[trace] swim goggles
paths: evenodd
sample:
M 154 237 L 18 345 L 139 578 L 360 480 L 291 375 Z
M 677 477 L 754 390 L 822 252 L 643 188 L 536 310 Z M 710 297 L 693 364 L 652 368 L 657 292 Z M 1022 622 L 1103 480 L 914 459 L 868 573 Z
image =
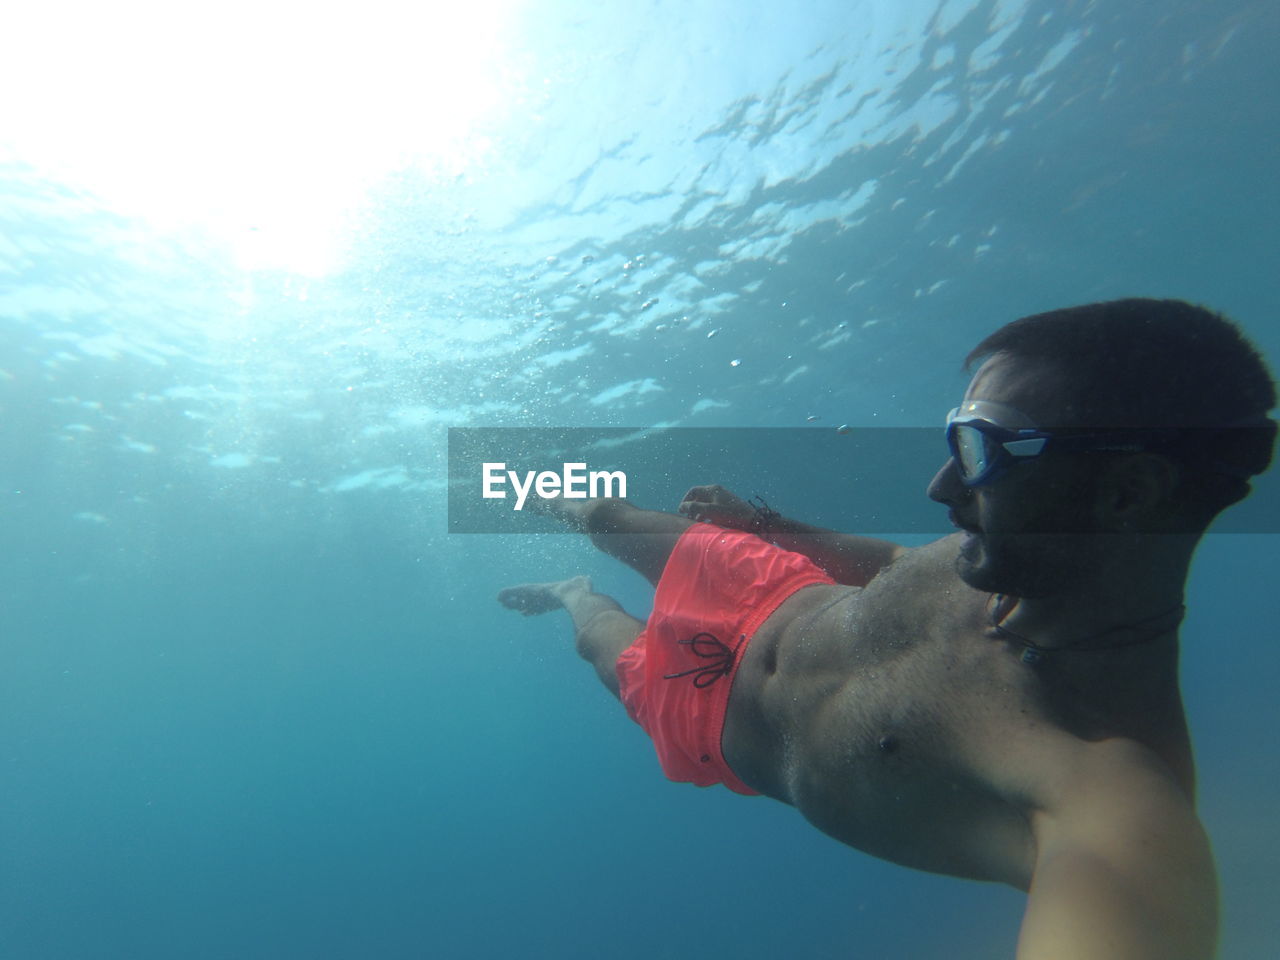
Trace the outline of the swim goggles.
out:
M 946 439 L 962 482 L 970 488 L 992 482 L 1013 465 L 1039 456 L 1051 448 L 1060 451 L 1108 451 L 1135 452 L 1161 446 L 1177 436 L 1178 431 L 1170 429 L 1057 433 L 1032 426 L 1027 416 L 1012 408 L 986 401 L 969 401 L 949 412 L 946 423 Z

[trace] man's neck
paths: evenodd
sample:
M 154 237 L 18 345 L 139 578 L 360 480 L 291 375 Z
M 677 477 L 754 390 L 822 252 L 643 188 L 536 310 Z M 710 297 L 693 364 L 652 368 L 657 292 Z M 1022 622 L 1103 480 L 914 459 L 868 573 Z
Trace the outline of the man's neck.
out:
M 991 636 L 1008 641 L 1030 669 L 1045 679 L 1045 689 L 1062 697 L 1057 703 L 1062 715 L 1072 718 L 1069 727 L 1088 740 L 1122 735 L 1146 745 L 1167 763 L 1190 798 L 1195 799 L 1195 773 L 1178 681 L 1179 646 L 1177 628 L 1182 612 L 1180 582 L 1162 591 L 1151 590 L 1122 597 L 1107 597 L 1095 605 L 1088 596 L 993 600 L 988 609 L 994 614 Z M 995 622 L 1002 608 L 1008 614 Z
M 1156 590 L 1151 584 L 1146 590 L 1106 595 L 1090 592 L 1084 594 L 1034 598 L 1000 597 L 992 602 L 992 626 L 1007 638 L 1019 640 L 1027 647 L 1044 651 L 1059 649 L 1094 650 L 1113 649 L 1147 643 L 1175 633 L 1183 612 L 1181 584 Z
M 1037 597 L 1017 597 L 1001 605 L 1004 613 L 999 625 L 1046 648 L 1103 643 L 1111 632 L 1144 635 L 1156 630 L 1158 634 L 1176 632 L 1194 541 L 1149 537 L 1135 538 L 1115 552 L 1087 578 L 1052 595 Z

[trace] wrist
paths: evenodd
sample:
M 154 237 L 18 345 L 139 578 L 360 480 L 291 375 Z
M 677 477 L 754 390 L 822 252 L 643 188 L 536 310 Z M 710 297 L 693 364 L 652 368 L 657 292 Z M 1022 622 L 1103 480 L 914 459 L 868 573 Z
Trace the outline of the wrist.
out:
M 771 533 L 777 532 L 782 518 L 780 513 L 770 507 L 763 497 L 756 495 L 749 502 L 753 509 L 753 514 L 747 527 L 748 531 L 758 536 L 765 537 Z

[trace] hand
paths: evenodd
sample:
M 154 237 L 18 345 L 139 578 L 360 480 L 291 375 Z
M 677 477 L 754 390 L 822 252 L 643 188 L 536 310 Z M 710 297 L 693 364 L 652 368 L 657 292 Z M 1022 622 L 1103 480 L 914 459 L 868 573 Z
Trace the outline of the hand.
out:
M 756 506 L 719 485 L 694 486 L 687 492 L 678 508 L 679 513 L 693 520 L 710 522 L 722 527 L 747 531 L 752 530 L 758 515 Z

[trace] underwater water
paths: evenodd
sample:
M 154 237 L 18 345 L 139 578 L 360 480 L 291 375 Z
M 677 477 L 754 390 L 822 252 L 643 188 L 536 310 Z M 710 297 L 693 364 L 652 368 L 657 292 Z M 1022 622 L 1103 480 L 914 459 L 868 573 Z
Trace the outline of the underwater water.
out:
M 839 427 L 936 427 L 964 389 L 963 354 L 987 332 L 1020 314 L 1124 295 L 1182 297 L 1235 317 L 1274 364 L 1280 360 L 1279 8 L 1272 2 L 961 0 L 774 3 L 509 1 L 459 7 L 377 4 L 345 16 L 283 3 L 200 11 L 133 3 L 73 18 L 36 10 L 18 16 L 0 130 L 0 956 L 37 960 L 205 958 L 985 958 L 1012 955 L 1024 897 L 1009 889 L 910 872 L 841 847 L 781 805 L 664 781 L 647 741 L 577 658 L 562 615 L 523 620 L 493 602 L 502 586 L 584 572 L 640 616 L 652 599 L 645 583 L 574 536 L 448 533 L 448 429 L 462 427 L 810 427 L 838 451 Z M 1200 769 L 1200 808 L 1220 866 L 1226 960 L 1273 956 L 1280 931 L 1280 794 L 1277 536 L 1271 531 L 1209 535 L 1195 559 L 1183 632 L 1183 686 Z M 761 492 L 788 515 L 828 521 L 848 494 L 841 475 L 817 470 Z M 631 499 L 672 510 L 690 484 L 719 481 L 694 460 L 648 463 Z

